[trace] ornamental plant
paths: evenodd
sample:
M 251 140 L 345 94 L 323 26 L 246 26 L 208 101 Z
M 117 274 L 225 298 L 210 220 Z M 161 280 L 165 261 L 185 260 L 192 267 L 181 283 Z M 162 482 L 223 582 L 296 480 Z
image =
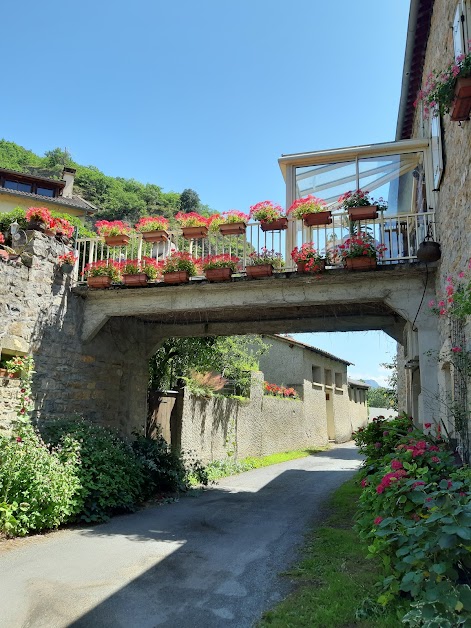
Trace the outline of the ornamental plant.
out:
M 74 226 L 67 220 L 63 218 L 57 217 L 52 217 L 50 224 L 50 228 L 54 231 L 56 235 L 63 235 L 67 237 L 67 238 L 71 238 L 74 232 Z
M 52 221 L 53 220 L 50 212 L 47 208 L 35 207 L 30 207 L 26 212 L 25 217 L 27 222 L 37 221 L 43 223 L 48 228 Z
M 106 276 L 110 277 L 114 283 L 121 281 L 121 274 L 120 263 L 110 259 L 107 260 L 102 260 L 90 263 L 85 266 L 82 276 L 86 278 L 91 277 Z
M 161 267 L 161 271 L 163 275 L 167 274 L 171 272 L 187 271 L 191 277 L 197 275 L 198 261 L 186 252 L 176 252 L 165 259 Z
M 74 252 L 70 251 L 58 257 L 58 262 L 59 266 L 67 265 L 71 265 L 74 266 L 77 260 L 77 258 Z
M 437 116 L 449 113 L 452 107 L 455 96 L 455 91 L 456 83 L 459 78 L 467 78 L 471 76 L 471 51 L 467 54 L 461 54 L 443 70 L 438 70 L 429 74 L 426 79 L 425 86 L 418 93 L 413 105 L 416 107 L 423 101 L 423 106 L 424 118 L 428 119 L 430 115 Z
M 263 247 L 260 252 L 253 252 L 249 254 L 248 259 L 249 265 L 260 265 L 269 264 L 278 269 L 284 267 L 284 262 L 281 253 L 277 253 L 273 250 L 269 250 L 265 247 Z
M 110 236 L 129 235 L 132 233 L 132 229 L 130 225 L 122 221 L 118 220 L 113 221 L 102 220 L 95 223 L 99 236 Z
M 219 228 L 220 225 L 224 223 L 224 220 L 221 214 L 215 213 L 217 214 L 212 214 L 207 218 L 207 222 L 206 225 L 209 229 L 210 231 L 214 233 L 218 232 Z
M 32 356 L 14 356 L 14 357 L 4 362 L 6 368 L 9 374 L 18 373 L 24 373 L 26 378 L 32 371 L 33 373 L 34 363 Z
M 370 193 L 359 189 L 355 191 L 348 191 L 339 197 L 337 202 L 346 210 L 356 207 L 365 206 L 377 206 L 379 211 L 387 210 L 387 202 L 381 197 L 376 200 L 370 197 Z
M 237 269 L 238 262 L 241 260 L 237 257 L 229 254 L 221 254 L 217 255 L 209 255 L 202 259 L 200 263 L 203 270 L 208 270 L 220 268 L 230 268 L 232 272 L 237 272 L 238 268 Z
M 144 273 L 148 278 L 153 280 L 156 279 L 160 271 L 160 265 L 155 259 L 148 257 L 144 257 L 140 259 L 135 259 L 125 260 L 119 263 L 120 272 L 123 276 L 125 274 L 134 275 Z
M 157 230 L 167 230 L 169 226 L 169 220 L 162 216 L 149 216 L 147 217 L 142 217 L 135 226 L 135 230 L 140 233 L 152 231 Z
M 342 260 L 349 258 L 367 257 L 375 259 L 381 258 L 387 249 L 385 245 L 381 244 L 377 244 L 373 237 L 368 234 L 361 233 L 357 236 L 353 236 L 347 239 L 344 243 L 337 246 L 337 253 Z
M 249 220 L 249 216 L 243 212 L 236 210 L 230 210 L 222 213 L 223 220 L 223 224 L 231 224 L 238 223 L 243 222 L 241 223 L 247 224 Z
M 433 312 L 442 317 L 454 317 L 464 321 L 467 316 L 471 315 L 471 258 L 467 264 L 465 269 L 460 271 L 457 276 L 447 276 L 446 283 L 445 294 L 437 299 L 433 299 L 428 303 Z
M 275 221 L 283 217 L 283 210 L 281 206 L 270 201 L 266 200 L 258 203 L 250 207 L 249 217 L 259 221 L 270 223 Z
M 208 227 L 209 219 L 195 212 L 184 213 L 179 211 L 175 216 L 176 221 L 178 222 L 181 227 Z
M 324 262 L 329 265 L 330 261 L 329 253 L 323 254 L 319 253 L 314 247 L 314 243 L 310 242 L 309 243 L 305 243 L 300 247 L 296 247 L 292 250 L 291 255 L 292 258 L 295 263 L 305 263 L 305 270 L 309 272 L 320 272 L 324 266 Z
M 292 215 L 295 219 L 301 219 L 306 214 L 317 213 L 328 210 L 327 203 L 323 200 L 316 197 L 312 195 L 308 195 L 308 196 L 298 199 L 290 206 L 287 213 Z
M 264 381 L 264 394 L 271 395 L 282 398 L 295 399 L 299 399 L 299 395 L 295 389 L 291 387 L 280 386 Z

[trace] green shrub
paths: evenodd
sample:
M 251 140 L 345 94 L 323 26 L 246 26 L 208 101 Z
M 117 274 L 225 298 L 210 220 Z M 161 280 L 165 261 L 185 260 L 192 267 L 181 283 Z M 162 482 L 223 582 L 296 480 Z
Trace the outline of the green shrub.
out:
M 369 464 L 377 460 L 381 460 L 386 454 L 393 452 L 400 439 L 410 434 L 414 433 L 419 436 L 423 434 L 415 429 L 411 418 L 405 412 L 396 418 L 391 420 L 387 420 L 382 416 L 375 417 L 365 428 L 360 428 L 353 434 L 353 438 L 360 450 L 360 452 L 366 456 Z
M 208 485 L 208 477 L 205 468 L 199 460 L 190 454 L 181 454 L 172 451 L 164 438 L 160 435 L 155 439 L 151 439 L 138 434 L 132 444 L 133 450 L 141 461 L 145 470 L 144 494 L 147 499 L 157 493 L 166 492 L 176 492 L 188 490 L 192 484 Z
M 106 521 L 113 513 L 134 510 L 143 497 L 144 493 L 145 472 L 142 462 L 134 453 L 132 447 L 112 430 L 93 424 L 82 419 L 62 419 L 49 424 L 44 428 L 44 438 L 54 446 L 62 446 L 65 451 L 72 443 L 79 448 L 80 456 L 80 463 L 76 468 L 76 473 L 81 485 L 76 497 L 76 507 L 73 513 L 77 521 L 94 522 Z
M 9 536 L 23 536 L 32 531 L 55 528 L 68 519 L 77 506 L 75 495 L 80 489 L 80 482 L 76 474 L 78 459 L 77 448 L 70 442 L 66 442 L 66 450 L 49 450 L 30 425 L 23 425 L 20 432 L 22 436 L 0 436 L 0 530 Z

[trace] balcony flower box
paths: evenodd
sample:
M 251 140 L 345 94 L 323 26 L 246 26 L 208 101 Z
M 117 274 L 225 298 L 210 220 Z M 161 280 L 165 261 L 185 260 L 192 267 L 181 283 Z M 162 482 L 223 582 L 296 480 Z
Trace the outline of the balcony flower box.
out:
M 374 270 L 377 266 L 377 259 L 373 258 L 365 256 L 366 257 L 347 258 L 344 263 L 347 270 Z
M 321 212 L 305 214 L 303 215 L 303 219 L 304 225 L 308 227 L 315 226 L 320 226 L 327 225 L 332 223 L 331 211 L 321 211 Z
M 185 239 L 196 239 L 205 238 L 208 234 L 208 226 L 193 226 L 191 227 L 182 227 L 182 234 Z
M 135 226 L 136 231 L 141 233 L 143 239 L 147 242 L 159 242 L 168 240 L 168 234 L 167 230 L 169 225 L 169 220 L 162 216 L 148 216 L 140 219 Z
M 206 279 L 211 282 L 230 281 L 232 276 L 232 269 L 227 267 L 217 268 L 207 269 L 204 271 Z
M 89 276 L 87 279 L 87 283 L 90 288 L 94 288 L 101 289 L 110 287 L 112 283 L 112 278 L 108 276 Z
M 349 207 L 348 210 L 348 214 L 351 221 L 374 219 L 378 218 L 378 205 L 371 205 L 367 206 Z
M 454 95 L 455 95 L 452 107 L 450 113 L 450 117 L 452 121 L 463 121 L 469 119 L 471 108 L 471 78 L 458 78 L 455 89 Z
M 252 278 L 252 279 L 257 278 L 268 277 L 273 275 L 273 268 L 272 264 L 260 264 L 252 266 L 246 266 L 246 271 L 247 277 Z
M 144 241 L 149 242 L 157 242 L 168 241 L 169 235 L 166 230 L 159 230 L 157 229 L 152 231 L 142 232 L 142 237 Z
M 295 219 L 302 219 L 305 225 L 309 227 L 329 224 L 332 222 L 331 211 L 327 209 L 327 203 L 322 199 L 320 199 L 312 195 L 308 195 L 308 196 L 300 198 L 293 202 L 288 211 Z
M 242 235 L 246 233 L 246 223 L 242 222 L 234 223 L 221 224 L 219 227 L 219 231 L 223 236 L 236 235 Z
M 174 271 L 168 272 L 163 274 L 164 283 L 171 284 L 175 284 L 188 283 L 190 279 L 190 275 L 188 271 Z
M 262 231 L 265 232 L 277 231 L 286 230 L 288 227 L 288 220 L 285 216 L 278 219 L 270 222 L 262 221 L 260 223 Z
M 237 265 L 239 261 L 238 257 L 227 254 L 219 254 L 217 255 L 209 255 L 201 260 L 201 265 L 206 277 L 209 281 L 229 281 L 233 273 L 237 271 Z
M 326 267 L 326 260 L 322 259 L 315 265 L 316 269 L 315 271 L 310 269 L 307 261 L 296 262 L 297 272 L 301 274 L 305 274 L 313 272 L 321 272 L 325 271 Z
M 130 237 L 127 235 L 117 235 L 115 236 L 104 236 L 104 238 L 106 245 L 110 247 L 127 245 L 129 243 Z
M 132 232 L 131 226 L 126 223 L 118 220 L 114 221 L 109 221 L 103 220 L 97 222 L 96 225 L 99 235 L 103 237 L 107 246 L 120 246 L 129 244 L 130 235 Z
M 125 285 L 132 286 L 145 286 L 148 282 L 148 278 L 146 274 L 142 272 L 143 273 L 131 274 L 122 274 L 122 280 Z

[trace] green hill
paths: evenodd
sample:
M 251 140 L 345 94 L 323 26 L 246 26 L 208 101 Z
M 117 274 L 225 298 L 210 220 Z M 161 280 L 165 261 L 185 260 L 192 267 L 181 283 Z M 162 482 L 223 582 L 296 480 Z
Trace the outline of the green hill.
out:
M 122 219 L 133 223 L 142 216 L 153 215 L 164 215 L 171 220 L 178 210 L 189 211 L 198 211 L 207 215 L 213 212 L 211 208 L 200 203 L 197 193 L 192 190 L 185 190 L 181 193 L 173 192 L 164 192 L 159 185 L 151 183 L 142 183 L 133 179 L 107 176 L 94 166 L 84 166 L 75 162 L 68 151 L 57 148 L 46 151 L 43 158 L 11 141 L 0 140 L 0 167 L 53 178 L 60 178 L 64 166 L 76 168 L 77 172 L 74 185 L 74 191 L 98 207 L 99 211 L 94 215 L 94 219 Z

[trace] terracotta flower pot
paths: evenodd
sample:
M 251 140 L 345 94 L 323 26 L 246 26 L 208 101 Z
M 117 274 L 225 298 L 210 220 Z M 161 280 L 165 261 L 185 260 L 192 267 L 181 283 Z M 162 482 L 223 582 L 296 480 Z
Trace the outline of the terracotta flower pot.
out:
M 246 224 L 243 222 L 233 223 L 223 224 L 219 226 L 219 230 L 222 235 L 240 235 L 246 233 Z
M 155 242 L 168 241 L 169 236 L 167 231 L 163 230 L 151 230 L 153 231 L 142 232 L 142 239 L 147 242 Z
M 118 235 L 116 236 L 104 236 L 104 239 L 107 246 L 119 246 L 126 245 L 129 243 L 130 237 L 126 235 Z
M 288 219 L 285 217 L 283 217 L 271 222 L 260 221 L 262 231 L 267 232 L 271 231 L 286 230 L 288 226 Z
M 219 282 L 220 281 L 230 281 L 232 276 L 232 268 L 214 268 L 212 269 L 208 269 L 204 271 L 206 279 L 209 281 Z
M 136 274 L 123 274 L 122 279 L 124 284 L 130 286 L 143 286 L 147 285 L 148 281 L 147 275 L 144 273 L 140 273 Z
M 469 118 L 471 110 L 471 78 L 458 78 L 455 88 L 455 97 L 450 114 L 451 121 L 461 121 L 466 120 Z
M 261 265 L 247 266 L 246 271 L 247 277 L 254 278 L 267 277 L 273 275 L 273 266 L 270 264 L 259 264 Z
M 177 271 L 173 272 L 168 272 L 163 275 L 164 283 L 173 284 L 188 283 L 190 278 L 188 271 Z
M 371 270 L 377 268 L 377 260 L 374 258 L 366 256 L 361 256 L 363 257 L 346 258 L 345 263 L 345 267 L 349 270 Z
M 360 220 L 374 219 L 378 218 L 378 205 L 365 205 L 367 206 L 352 207 L 348 208 L 349 219 L 353 221 Z
M 303 214 L 303 220 L 304 224 L 309 227 L 311 226 L 315 226 L 331 224 L 332 220 L 331 211 L 320 211 L 322 212 Z
M 186 239 L 197 239 L 206 237 L 208 233 L 208 228 L 205 226 L 198 226 L 196 227 L 182 227 L 183 237 Z
M 109 288 L 112 282 L 111 277 L 107 276 L 91 276 L 87 278 L 87 283 L 90 288 Z
M 312 271 L 306 270 L 306 266 L 307 262 L 296 262 L 297 268 L 297 272 L 300 273 L 305 273 L 314 272 Z M 319 267 L 319 271 L 315 271 L 317 272 L 324 271 L 326 267 L 326 263 L 325 260 L 321 260 L 319 264 L 320 268 Z

